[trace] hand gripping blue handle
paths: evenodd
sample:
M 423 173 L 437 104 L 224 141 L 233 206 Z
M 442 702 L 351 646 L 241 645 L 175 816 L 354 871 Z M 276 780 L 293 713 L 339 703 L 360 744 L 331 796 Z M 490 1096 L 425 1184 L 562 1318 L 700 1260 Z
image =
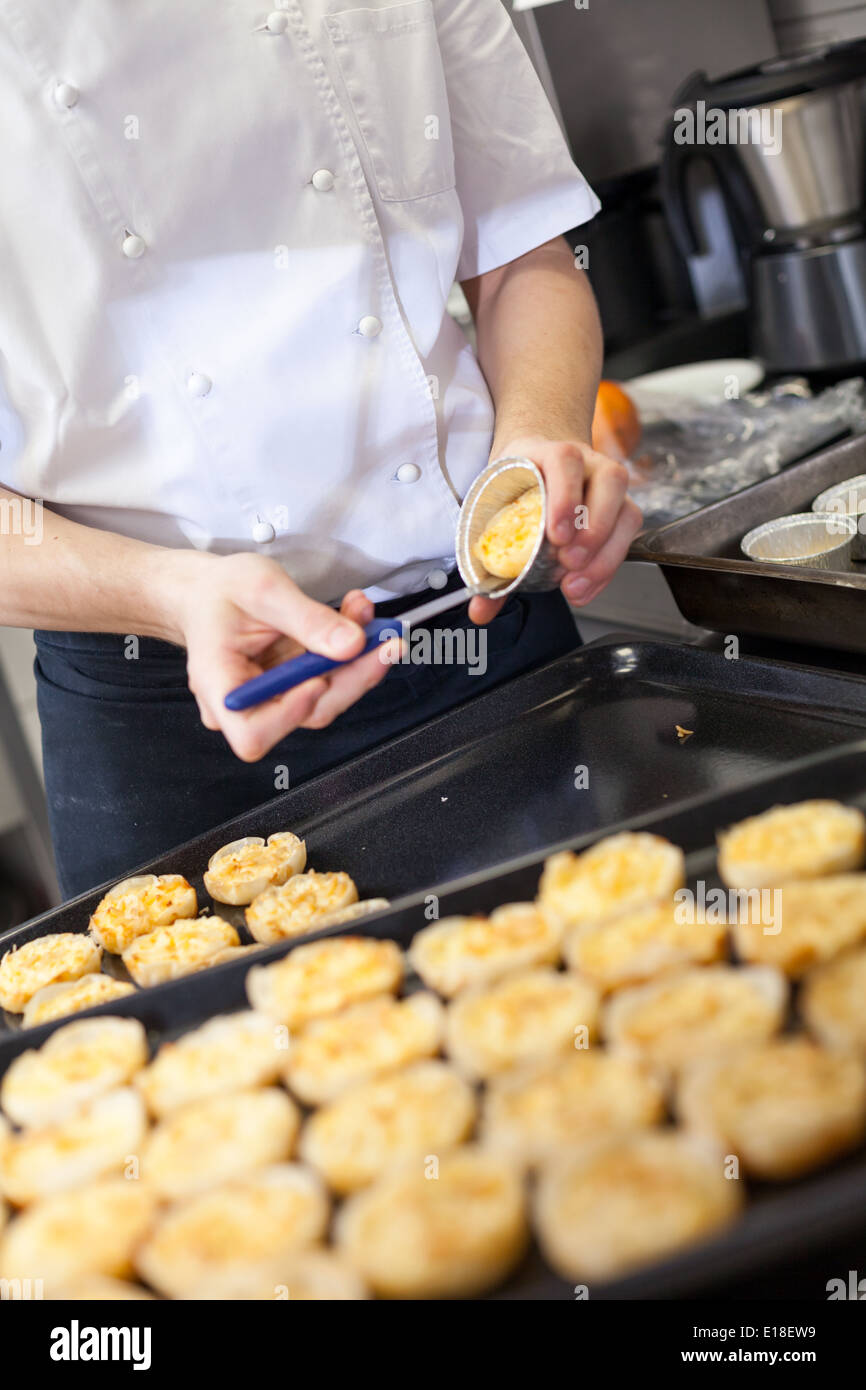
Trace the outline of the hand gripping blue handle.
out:
M 232 690 L 225 698 L 225 707 L 232 711 L 242 711 L 257 705 L 306 681 L 324 674 L 340 665 L 349 664 L 309 652 L 279 664 Z M 367 640 L 362 652 L 351 658 L 350 662 L 379 646 L 386 637 L 399 636 L 401 632 L 400 619 L 374 619 L 364 629 Z

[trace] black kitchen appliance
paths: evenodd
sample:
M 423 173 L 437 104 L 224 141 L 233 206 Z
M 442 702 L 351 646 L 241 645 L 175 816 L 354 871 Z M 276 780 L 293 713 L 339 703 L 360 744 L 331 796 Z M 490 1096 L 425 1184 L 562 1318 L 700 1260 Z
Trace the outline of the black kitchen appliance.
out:
M 749 297 L 752 349 L 770 371 L 818 373 L 861 369 L 866 363 L 866 176 L 864 172 L 862 81 L 866 73 L 866 39 L 768 61 L 714 81 L 701 72 L 691 76 L 675 94 L 673 115 L 665 135 L 661 174 L 663 199 L 673 235 L 683 256 L 697 256 L 702 248 L 690 197 L 689 172 L 696 160 L 708 161 L 721 187 L 733 232 L 743 257 Z

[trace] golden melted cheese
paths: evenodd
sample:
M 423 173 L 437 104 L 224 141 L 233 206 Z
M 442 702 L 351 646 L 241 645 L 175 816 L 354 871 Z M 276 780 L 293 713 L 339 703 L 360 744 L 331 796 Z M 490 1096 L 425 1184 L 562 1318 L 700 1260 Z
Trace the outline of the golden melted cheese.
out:
M 121 955 L 136 938 L 179 919 L 195 917 L 198 910 L 196 892 L 185 878 L 178 874 L 149 875 L 130 878 L 114 886 L 98 904 L 90 920 L 90 931 L 95 941 L 110 953 Z
M 96 1274 L 88 1274 L 79 1277 L 68 1283 L 59 1285 L 54 1292 L 47 1295 L 49 1300 L 69 1302 L 92 1301 L 153 1301 L 155 1296 L 142 1287 L 129 1281 Z
M 359 901 L 327 914 L 316 922 L 316 930 L 322 928 L 345 923 L 379 912 L 386 910 L 390 907 L 390 901 L 384 898 L 373 898 Z
M 300 1120 L 297 1108 L 284 1091 L 273 1088 L 239 1091 L 198 1101 L 168 1115 L 149 1134 L 141 1154 L 142 1176 L 163 1199 L 176 1200 L 204 1191 L 261 1166 L 282 1161 L 291 1154 Z
M 173 1297 L 203 1297 L 206 1284 L 240 1274 L 277 1253 L 287 1254 L 322 1239 L 329 1219 L 329 1202 L 320 1178 L 299 1164 L 281 1163 L 267 1166 L 173 1206 L 163 1215 L 135 1258 L 138 1271 L 156 1290 Z
M 216 1017 L 174 1042 L 163 1043 L 151 1063 L 136 1078 L 135 1083 L 152 1114 L 161 1117 L 193 1102 L 226 1092 L 269 1084 L 277 1080 L 284 1058 L 279 1049 L 283 1043 L 282 1030 L 264 1015 L 249 1010 Z
M 848 872 L 861 867 L 866 857 L 866 819 L 858 809 L 828 800 L 814 800 L 775 808 L 737 824 L 718 836 L 718 872 L 726 885 L 737 888 L 755 888 L 780 885 L 788 881 Z
M 771 924 L 750 920 L 748 912 L 733 925 L 732 932 L 735 948 L 741 958 L 750 962 L 775 966 L 792 978 L 797 978 L 814 966 L 831 959 L 844 950 L 866 940 L 866 874 L 845 874 L 809 881 L 788 883 L 777 890 L 779 906 L 774 912 L 775 922 Z
M 0 961 L 0 1007 L 14 1013 L 21 1013 L 30 999 L 43 987 L 55 983 L 76 980 L 86 974 L 99 970 L 103 950 L 85 933 L 59 933 L 37 937 L 5 953 Z
M 138 1152 L 146 1127 L 144 1106 L 136 1092 L 128 1087 L 110 1091 L 96 1098 L 55 1124 L 10 1136 L 0 1151 L 0 1189 L 15 1205 L 24 1205 L 122 1170 L 129 1156 Z
M 492 517 L 473 547 L 473 555 L 491 575 L 506 579 L 518 578 L 531 560 L 543 523 L 543 500 L 540 485 L 528 489 L 512 502 L 503 507 Z
M 269 887 L 281 885 L 290 877 L 303 871 L 306 864 L 306 843 L 291 832 L 277 832 L 269 837 L 267 841 L 260 837 L 247 837 L 224 846 L 212 856 L 204 876 L 204 887 L 215 901 L 234 905 L 249 904 L 257 895 Z
M 568 927 L 597 923 L 625 912 L 632 911 L 657 899 L 669 899 L 685 883 L 685 865 L 682 851 L 661 837 L 643 832 L 623 832 L 606 838 L 578 855 L 565 850 L 546 859 L 539 886 L 538 900 L 541 907 Z
M 439 1050 L 443 1027 L 443 1008 L 434 995 L 419 993 L 399 1001 L 386 997 L 355 1005 L 336 1015 L 310 1022 L 289 1048 L 284 1074 L 287 1085 L 306 1104 L 320 1104 L 331 1100 L 350 1086 L 433 1055 Z
M 600 925 L 575 929 L 565 940 L 564 953 L 569 966 L 588 977 L 605 993 L 625 985 L 638 983 L 693 963 L 710 963 L 723 958 L 726 946 L 726 928 L 724 924 L 678 921 L 672 901 L 648 905 Z
M 377 1293 L 390 1297 L 415 1298 L 459 1298 L 481 1293 L 498 1285 L 523 1256 L 528 1237 L 524 1192 L 519 1172 L 504 1158 L 468 1145 L 436 1158 L 436 1173 L 415 1161 L 395 1167 L 372 1186 L 348 1199 L 337 1220 L 337 1244 Z
M 225 1271 L 205 1275 L 188 1297 L 196 1300 L 257 1301 L 360 1301 L 370 1297 L 362 1278 L 346 1260 L 330 1249 L 312 1247 L 295 1251 L 288 1250 L 239 1265 L 235 1264 Z
M 446 1022 L 446 1050 L 462 1073 L 473 1079 L 487 1078 L 516 1066 L 529 1064 L 574 1049 L 576 1041 L 588 1041 L 596 1035 L 599 1006 L 598 992 L 592 984 L 573 974 L 541 968 L 512 974 L 489 986 L 464 992 L 448 1007 Z
M 767 967 L 735 967 L 723 965 L 692 968 L 616 994 L 606 1005 L 603 1027 L 605 1039 L 614 1046 L 644 1057 L 661 1068 L 673 1070 L 701 1056 L 717 1055 L 748 1043 L 766 1039 L 779 1030 L 783 1024 L 787 1002 L 787 982 L 779 972 Z
M 416 933 L 408 953 L 409 961 L 425 983 L 447 998 L 470 986 L 489 983 L 512 971 L 532 966 L 555 963 L 560 957 L 561 928 L 531 903 L 502 905 L 488 916 L 467 916 L 446 918 Z
M 11 1062 L 0 1083 L 0 1104 L 15 1124 L 27 1127 L 43 1126 L 59 1121 L 79 1106 L 116 1087 L 125 1085 L 145 1065 L 148 1055 L 147 1038 L 141 1023 L 134 1019 L 105 1017 L 78 1021 L 62 1027 L 52 1034 L 39 1050 L 29 1050 L 20 1054 Z
M 301 1133 L 300 1156 L 324 1176 L 332 1190 L 342 1195 L 368 1184 L 396 1162 L 417 1158 L 420 1163 L 428 1153 L 440 1154 L 467 1138 L 475 1122 L 476 1106 L 473 1090 L 450 1068 L 440 1061 L 426 1061 L 352 1088 L 313 1115 Z
M 321 920 L 355 903 L 358 897 L 357 888 L 349 875 L 342 872 L 325 873 L 309 872 L 293 876 L 283 885 L 267 889 L 254 898 L 245 914 L 247 925 L 256 942 L 269 944 L 318 929 Z
M 724 1227 L 736 1218 L 742 1201 L 740 1183 L 726 1179 L 722 1156 L 671 1130 L 622 1135 L 561 1157 L 542 1171 L 535 1199 L 535 1223 L 543 1253 L 555 1270 L 570 1281 L 598 1284 L 671 1255 Z
M 482 1139 L 525 1164 L 534 1164 L 560 1149 L 578 1143 L 597 1134 L 658 1124 L 664 1116 L 664 1093 L 659 1079 L 640 1061 L 589 1048 L 493 1079 L 488 1088 L 482 1112 Z
M 140 986 L 147 987 L 180 977 L 208 966 L 215 955 L 227 947 L 240 945 L 238 933 L 229 923 L 218 917 L 202 917 L 197 919 L 179 921 L 137 938 L 123 953 L 122 960 L 134 981 Z
M 328 939 L 297 947 L 286 957 L 272 964 L 253 967 L 246 976 L 247 996 L 251 1006 L 293 1031 L 313 1019 L 334 1013 L 352 1004 L 383 994 L 394 994 L 402 982 L 404 971 L 403 953 L 395 941 L 346 936 Z
M 816 1038 L 826 1045 L 866 1053 L 866 949 L 862 947 L 845 954 L 810 973 L 804 981 L 800 998 L 800 1010 L 809 1029 Z
M 765 1179 L 791 1178 L 814 1168 L 859 1142 L 866 1129 L 866 1066 L 861 1058 L 825 1049 L 800 1036 L 789 1036 L 748 1047 L 722 1058 L 700 1061 L 685 1071 L 677 1092 L 677 1111 L 687 1127 L 716 1141 L 728 1153 L 738 1156 L 743 1171 Z
M 42 1278 L 47 1296 L 56 1296 L 62 1285 L 95 1275 L 122 1277 L 130 1272 L 132 1254 L 153 1221 L 157 1204 L 153 1193 L 141 1182 L 117 1176 L 50 1197 L 27 1209 L 10 1224 L 0 1245 L 0 1278 Z
M 48 985 L 37 991 L 25 1005 L 22 1022 L 25 1027 L 33 1027 L 129 996 L 136 991 L 132 984 L 101 973 L 89 973 L 78 980 Z

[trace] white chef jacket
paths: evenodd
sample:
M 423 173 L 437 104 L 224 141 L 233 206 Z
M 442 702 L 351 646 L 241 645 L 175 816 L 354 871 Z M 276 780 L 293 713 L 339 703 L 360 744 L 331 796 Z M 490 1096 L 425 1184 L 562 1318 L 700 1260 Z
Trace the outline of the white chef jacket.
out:
M 336 602 L 350 586 L 366 588 L 373 598 L 417 591 L 452 567 L 458 502 L 487 460 L 494 420 L 491 399 L 473 351 L 445 308 L 452 282 L 496 268 L 594 216 L 599 202 L 574 165 L 546 97 L 500 0 L 283 0 L 271 13 L 246 0 L 0 0 L 0 129 L 3 133 L 0 255 L 0 483 L 86 524 L 157 543 L 226 553 L 255 548 L 278 559 L 309 594 Z

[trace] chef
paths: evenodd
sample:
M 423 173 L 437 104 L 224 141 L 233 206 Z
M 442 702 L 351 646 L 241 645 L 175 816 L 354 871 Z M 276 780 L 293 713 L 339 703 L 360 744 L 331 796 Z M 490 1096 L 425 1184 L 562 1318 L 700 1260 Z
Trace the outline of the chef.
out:
M 602 348 L 594 298 L 563 234 L 592 218 L 599 202 L 576 168 L 502 0 L 284 0 L 269 12 L 248 0 L 67 0 L 0 0 L 0 127 L 4 132 L 3 198 L 0 202 L 0 498 L 0 623 L 35 628 L 45 776 L 61 889 L 73 896 L 519 672 L 566 652 L 578 641 L 567 603 L 587 603 L 612 577 L 640 524 L 622 469 L 588 444 Z M 487 624 L 486 670 L 405 664 L 378 650 L 242 715 L 225 709 L 227 691 L 301 648 L 343 660 L 363 649 L 362 625 L 454 586 L 454 535 L 460 500 L 490 457 L 528 455 L 543 471 L 550 498 L 549 532 L 563 567 L 562 593 L 473 603 L 447 622 Z M 477 354 L 445 308 L 455 280 L 462 285 L 477 325 Z M 27 505 L 39 509 L 40 528 L 14 524 Z

